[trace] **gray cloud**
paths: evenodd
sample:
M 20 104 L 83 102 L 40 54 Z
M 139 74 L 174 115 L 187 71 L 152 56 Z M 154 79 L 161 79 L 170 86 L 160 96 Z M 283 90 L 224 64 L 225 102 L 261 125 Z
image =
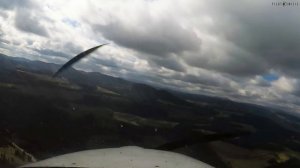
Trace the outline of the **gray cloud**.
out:
M 271 83 L 265 80 L 261 77 L 255 77 L 257 78 L 253 80 L 255 81 L 252 81 L 252 83 L 258 86 L 263 87 L 270 87 L 271 85 Z
M 68 58 L 70 56 L 67 54 L 59 51 L 48 49 L 34 49 L 34 50 L 43 55 L 50 56 L 55 56 Z
M 217 49 L 212 48 L 211 50 L 205 52 L 197 53 L 184 57 L 185 62 L 191 66 L 193 66 L 223 73 L 231 74 L 231 75 L 243 77 L 246 76 L 251 76 L 261 74 L 263 74 L 269 70 L 268 66 L 266 62 L 262 61 L 262 59 L 255 56 L 251 54 L 242 52 L 240 50 L 234 49 L 226 52 L 228 53 L 223 53 L 223 55 L 216 55 L 216 53 L 212 50 L 219 50 Z
M 57 57 L 69 59 L 72 57 L 76 56 L 79 53 L 83 51 L 83 48 L 72 42 L 67 42 L 60 40 L 56 40 L 58 39 L 51 41 L 47 41 L 45 46 L 46 47 L 40 48 L 35 48 L 32 46 L 34 42 L 35 41 L 27 40 L 26 43 L 29 47 L 30 45 L 31 50 L 32 50 L 39 53 L 42 56 L 48 56 L 50 57 L 45 57 L 46 59 L 49 58 L 54 59 L 51 57 Z M 46 46 L 49 46 L 48 49 Z M 51 49 L 50 47 L 51 45 Z
M 123 46 L 143 52 L 149 54 L 159 56 L 164 56 L 168 54 L 173 53 L 179 54 L 184 51 L 188 51 L 192 50 L 195 51 L 199 49 L 201 41 L 196 35 L 193 31 L 184 29 L 174 21 L 170 18 L 168 19 L 164 19 L 157 21 L 153 21 L 149 20 L 143 23 L 145 25 L 136 25 L 130 26 L 126 24 L 119 20 L 112 21 L 105 25 L 101 25 L 99 24 L 93 25 L 93 29 L 97 32 L 99 32 L 106 38 L 113 41 L 118 44 Z
M 15 24 L 16 28 L 25 32 L 33 33 L 34 34 L 47 37 L 48 35 L 48 33 L 45 27 L 41 24 L 38 15 L 33 11 L 35 10 L 30 10 L 22 8 L 21 8 L 16 11 Z
M 63 42 L 63 41 L 60 43 L 64 43 L 63 46 L 63 48 L 67 54 L 68 53 L 77 54 L 83 51 L 84 50 L 83 47 L 77 44 L 75 44 L 72 42 Z
M 149 57 L 149 56 L 146 58 L 150 63 L 153 66 L 157 66 L 162 67 L 175 71 L 181 72 L 185 72 L 186 70 L 184 66 L 180 61 L 180 58 L 176 56 L 168 55 L 170 56 L 162 57 Z
M 29 6 L 31 4 L 30 0 L 0 0 L 0 9 L 6 9 L 10 10 L 13 9 L 18 6 L 24 6 L 22 7 Z
M 9 15 L 5 12 L 7 11 L 0 11 L 0 17 L 5 18 L 9 17 L 7 16 Z
M 106 59 L 92 58 L 90 59 L 90 63 L 91 65 L 95 64 L 102 65 L 109 67 L 119 68 L 121 66 L 118 64 L 118 60 L 112 59 L 113 58 Z
M 2 39 L 0 37 L 0 42 L 5 44 L 9 44 L 10 42 L 8 40 Z
M 8 40 L 4 39 L 4 36 L 3 38 L 4 34 L 2 31 L 1 25 L 0 28 L 0 43 L 5 44 L 9 44 L 10 42 Z
M 238 2 L 231 0 L 226 2 L 211 2 L 210 6 L 216 8 L 212 14 L 216 24 L 213 31 L 221 33 L 224 39 L 232 43 L 241 50 L 244 51 L 244 54 L 237 51 L 231 53 L 232 57 L 232 60 L 224 63 L 225 67 L 219 69 L 221 72 L 228 71 L 233 74 L 245 72 L 241 74 L 261 74 L 272 68 L 290 74 L 293 72 L 298 72 L 300 69 L 298 62 L 300 61 L 299 53 L 300 54 L 299 44 L 300 36 L 300 22 L 296 21 L 295 19 L 300 17 L 300 13 L 298 12 L 298 8 L 294 8 L 284 9 L 272 6 L 270 1 L 261 2 L 261 1 Z M 238 5 L 240 8 L 234 8 L 233 5 Z

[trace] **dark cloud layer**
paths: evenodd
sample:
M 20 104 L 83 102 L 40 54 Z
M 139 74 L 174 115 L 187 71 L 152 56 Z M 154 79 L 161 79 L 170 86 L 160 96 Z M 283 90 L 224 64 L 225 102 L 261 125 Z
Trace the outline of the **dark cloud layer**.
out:
M 130 26 L 123 23 L 122 21 L 118 20 L 109 23 L 105 25 L 98 24 L 93 26 L 94 30 L 101 33 L 104 37 L 115 42 L 120 45 L 156 56 L 164 56 L 171 53 L 181 54 L 184 51 L 194 51 L 198 50 L 201 44 L 201 41 L 196 35 L 193 31 L 185 29 L 181 27 L 175 22 L 171 20 L 164 19 L 157 22 L 151 22 L 151 19 L 143 25 L 138 25 Z
M 218 2 L 218 4 L 212 1 L 210 5 L 216 8 L 212 14 L 216 24 L 214 28 L 214 32 L 220 32 L 226 40 L 230 42 L 249 55 L 236 52 L 232 54 L 232 62 L 225 64 L 231 66 L 219 70 L 224 71 L 228 69 L 230 73 L 234 74 L 240 70 L 253 75 L 261 74 L 271 69 L 282 71 L 291 75 L 293 71 L 298 72 L 300 67 L 298 63 L 300 59 L 299 55 L 300 51 L 299 47 L 300 35 L 300 22 L 296 21 L 300 16 L 299 9 L 297 8 L 281 8 L 270 5 L 272 1 L 256 2 L 258 1 L 248 2 L 237 2 L 231 0 L 227 2 Z M 238 67 L 231 72 L 230 67 L 237 67 Z M 234 4 L 240 6 L 237 8 L 232 7 Z

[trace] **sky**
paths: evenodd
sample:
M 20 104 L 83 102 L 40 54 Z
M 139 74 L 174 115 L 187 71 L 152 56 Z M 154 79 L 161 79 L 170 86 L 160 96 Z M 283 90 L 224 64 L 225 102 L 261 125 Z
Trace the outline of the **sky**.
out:
M 64 0 L 0 0 L 0 52 L 6 55 L 62 64 L 83 50 L 105 43 L 110 43 L 76 65 L 77 69 L 88 71 L 95 71 L 122 78 L 155 86 L 185 91 L 191 93 L 218 96 L 240 101 L 282 108 L 296 112 L 300 112 L 300 19 L 300 6 L 273 6 L 271 0 L 245 0 L 241 1 L 231 0 L 118 0 L 77 0 L 72 1 Z

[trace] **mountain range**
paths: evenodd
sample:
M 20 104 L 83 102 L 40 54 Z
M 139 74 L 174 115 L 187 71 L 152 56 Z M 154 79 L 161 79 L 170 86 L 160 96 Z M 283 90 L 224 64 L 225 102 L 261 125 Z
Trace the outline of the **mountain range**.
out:
M 0 54 L 0 139 L 5 139 L 10 144 L 16 144 L 38 159 L 42 159 L 61 154 L 80 150 L 135 145 L 150 148 L 173 146 L 172 150 L 191 156 L 218 167 L 242 167 L 236 163 L 248 161 L 257 162 L 262 165 L 272 167 L 276 166 L 297 165 L 300 157 L 300 120 L 297 116 L 285 111 L 253 104 L 237 102 L 223 98 L 180 92 L 134 82 L 96 72 L 85 72 L 70 68 L 57 78 L 52 78 L 52 74 L 61 66 L 57 64 L 28 60 L 24 58 L 12 57 Z M 280 161 L 280 155 L 287 156 L 288 160 Z M 250 157 L 249 149 L 257 155 Z M 232 150 L 223 151 L 227 149 L 238 149 L 235 154 Z M 263 158 L 261 154 L 262 149 L 265 153 Z M 230 151 L 231 157 L 226 157 Z

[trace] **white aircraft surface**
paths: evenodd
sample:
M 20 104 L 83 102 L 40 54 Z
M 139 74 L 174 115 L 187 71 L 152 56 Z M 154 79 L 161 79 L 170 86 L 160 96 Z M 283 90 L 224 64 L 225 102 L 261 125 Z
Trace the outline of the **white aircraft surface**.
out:
M 125 146 L 127 147 L 115 148 L 111 148 L 91 150 L 82 151 L 63 155 L 58 156 L 48 159 L 29 164 L 21 167 L 83 167 L 106 168 L 212 168 L 212 166 L 187 156 L 180 154 L 172 152 L 150 149 L 145 149 L 140 147 L 132 146 Z

